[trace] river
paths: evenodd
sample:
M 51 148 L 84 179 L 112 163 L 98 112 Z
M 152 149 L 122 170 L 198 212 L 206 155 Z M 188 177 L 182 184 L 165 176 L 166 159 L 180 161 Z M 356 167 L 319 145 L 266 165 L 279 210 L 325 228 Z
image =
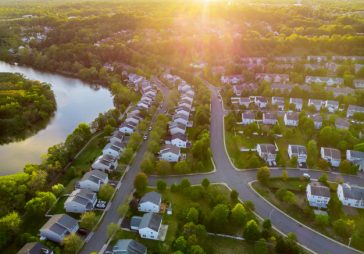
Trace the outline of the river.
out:
M 41 160 L 41 156 L 47 152 L 48 147 L 64 141 L 67 136 L 82 122 L 90 123 L 100 113 L 113 108 L 113 102 L 111 92 L 104 88 L 95 88 L 95 86 L 76 79 L 68 78 L 61 75 L 40 72 L 28 67 L 18 66 L 11 65 L 0 61 L 0 72 L 22 73 L 26 78 L 33 80 L 37 80 L 51 84 L 57 103 L 57 110 L 45 129 L 28 138 L 23 141 L 0 145 L 0 175 L 4 175 L 18 172 L 23 170 L 26 163 L 39 163 Z

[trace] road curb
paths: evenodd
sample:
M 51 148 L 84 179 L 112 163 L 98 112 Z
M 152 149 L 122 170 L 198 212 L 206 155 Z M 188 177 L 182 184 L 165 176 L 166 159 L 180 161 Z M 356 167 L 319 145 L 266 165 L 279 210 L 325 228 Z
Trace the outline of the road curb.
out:
M 288 214 L 283 211 L 270 202 L 252 187 L 252 183 L 257 182 L 257 180 L 253 180 L 255 181 L 250 181 L 248 184 L 251 190 L 256 194 L 263 200 L 273 207 L 273 208 L 277 210 L 286 216 L 307 229 L 322 236 L 323 237 L 336 243 L 342 246 L 352 250 L 358 253 L 364 253 L 360 251 L 342 243 L 319 232 L 309 227 L 292 217 Z

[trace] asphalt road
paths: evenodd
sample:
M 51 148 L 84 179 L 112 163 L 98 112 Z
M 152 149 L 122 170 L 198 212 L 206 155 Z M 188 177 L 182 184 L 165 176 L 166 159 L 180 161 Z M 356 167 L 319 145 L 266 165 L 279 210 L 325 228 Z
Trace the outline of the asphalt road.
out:
M 117 223 L 120 217 L 117 211 L 118 207 L 125 202 L 132 192 L 134 188 L 133 183 L 135 177 L 140 170 L 140 166 L 143 156 L 147 149 L 147 142 L 144 140 L 135 156 L 133 163 L 130 166 L 128 171 L 125 173 L 124 177 L 121 181 L 121 185 L 119 189 L 116 193 L 114 198 L 108 211 L 105 212 L 105 216 L 100 224 L 98 229 L 94 234 L 84 246 L 80 253 L 84 254 L 88 254 L 92 252 L 99 252 L 102 248 L 104 244 L 108 241 L 107 234 L 107 226 L 111 223 Z M 164 98 L 168 97 L 168 89 L 164 87 L 159 84 L 158 86 L 162 93 Z M 157 110 L 157 115 L 165 111 L 167 105 L 167 101 L 163 99 L 163 104 L 162 108 Z M 154 122 L 155 116 L 152 121 L 152 123 Z

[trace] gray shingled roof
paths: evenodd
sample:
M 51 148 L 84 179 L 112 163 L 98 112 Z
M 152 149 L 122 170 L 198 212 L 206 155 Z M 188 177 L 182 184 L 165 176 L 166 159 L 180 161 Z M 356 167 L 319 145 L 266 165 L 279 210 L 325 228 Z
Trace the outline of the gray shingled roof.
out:
M 154 203 L 152 204 L 160 205 L 161 200 L 162 198 L 161 194 L 153 191 L 147 193 L 141 198 L 140 203 L 149 202 Z
M 144 228 L 149 228 L 153 230 L 154 231 L 158 232 L 160 226 L 162 221 L 162 216 L 158 214 L 152 213 L 147 213 L 143 215 L 139 228 L 141 229 Z
M 79 223 L 75 219 L 66 214 L 56 214 L 58 215 L 53 215 L 43 226 L 41 229 L 41 230 L 46 229 L 48 229 L 60 235 L 61 234 L 65 233 L 64 232 L 74 228 Z
M 115 253 L 134 254 L 143 254 L 147 253 L 147 248 L 142 244 L 134 240 L 130 239 L 122 239 L 117 242 L 113 248 L 113 252 Z
M 291 150 L 293 154 L 299 154 L 299 155 L 303 154 L 307 154 L 306 147 L 301 145 L 289 145 L 291 146 Z
M 328 187 L 326 186 L 325 186 L 319 182 L 315 181 L 314 181 L 310 183 L 311 189 L 311 194 L 315 196 L 330 197 L 330 191 Z
M 43 253 L 42 249 L 51 251 L 51 250 L 42 244 L 37 242 L 29 242 L 31 243 L 27 243 L 16 253 L 19 254 L 44 254 L 44 251 Z
M 85 180 L 89 180 L 94 181 L 96 178 L 98 183 L 99 178 L 100 179 L 104 181 L 108 178 L 108 175 L 105 173 L 99 170 L 91 170 L 84 174 L 84 175 L 81 180 L 81 181 Z
M 364 187 L 357 186 L 355 185 L 343 184 L 343 189 L 344 197 L 346 198 L 358 200 L 364 200 Z
M 330 157 L 334 159 L 341 159 L 341 153 L 338 149 L 323 147 L 324 153 L 325 156 Z

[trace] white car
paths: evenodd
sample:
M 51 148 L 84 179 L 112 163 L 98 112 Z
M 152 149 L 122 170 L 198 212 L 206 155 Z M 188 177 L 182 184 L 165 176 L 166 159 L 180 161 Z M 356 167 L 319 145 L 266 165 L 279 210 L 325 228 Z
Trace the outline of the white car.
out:
M 148 139 L 148 136 L 146 135 L 144 135 L 143 139 L 146 140 Z
M 311 177 L 308 173 L 303 173 L 303 177 L 304 177 L 308 179 L 312 178 Z

